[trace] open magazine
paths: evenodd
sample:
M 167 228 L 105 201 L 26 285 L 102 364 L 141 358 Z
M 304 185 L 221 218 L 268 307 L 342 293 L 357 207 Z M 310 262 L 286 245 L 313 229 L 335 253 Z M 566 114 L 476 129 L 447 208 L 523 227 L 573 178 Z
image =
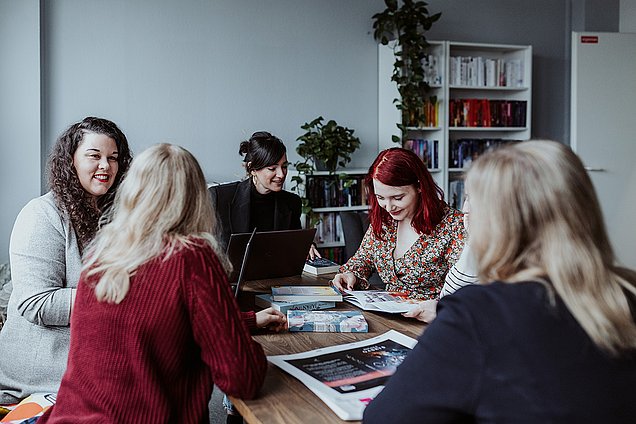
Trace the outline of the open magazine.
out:
M 382 335 L 362 341 L 323 348 L 296 354 L 269 356 L 269 361 L 298 379 L 315 394 L 343 420 L 361 420 L 365 407 L 384 387 L 385 383 L 416 344 L 416 340 L 394 330 L 390 330 Z
M 21 401 L 21 402 L 14 406 L 8 407 L 8 412 L 5 417 L 0 416 L 0 423 L 17 424 L 25 422 L 33 422 L 34 417 L 39 417 L 56 402 L 56 393 L 42 393 L 38 392 L 31 395 Z
M 408 312 L 418 301 L 413 299 L 409 299 L 406 293 L 398 292 L 393 292 L 374 290 L 351 291 L 345 290 L 343 298 L 346 301 L 355 305 L 364 310 L 379 312 L 398 313 Z

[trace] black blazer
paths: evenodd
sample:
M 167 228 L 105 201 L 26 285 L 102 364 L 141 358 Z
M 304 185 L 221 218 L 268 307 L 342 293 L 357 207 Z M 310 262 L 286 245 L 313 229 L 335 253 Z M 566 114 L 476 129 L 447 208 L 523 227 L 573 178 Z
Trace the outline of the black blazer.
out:
M 217 237 L 222 249 L 226 250 L 231 234 L 249 232 L 253 229 L 250 227 L 251 179 L 244 180 L 210 187 L 209 189 L 211 200 L 217 216 Z M 275 193 L 274 230 L 301 229 L 301 200 L 298 195 L 285 191 Z

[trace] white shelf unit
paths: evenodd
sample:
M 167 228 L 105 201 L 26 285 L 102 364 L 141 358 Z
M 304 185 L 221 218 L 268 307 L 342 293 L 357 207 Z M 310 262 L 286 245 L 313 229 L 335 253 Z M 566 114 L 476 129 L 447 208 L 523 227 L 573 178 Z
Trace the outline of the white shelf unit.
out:
M 461 167 L 451 164 L 451 157 L 455 158 L 453 149 L 458 139 L 477 149 L 491 143 L 497 143 L 489 140 L 528 140 L 531 136 L 532 84 L 532 46 L 471 43 L 449 41 L 431 41 L 431 53 L 442 57 L 442 84 L 435 86 L 426 94 L 437 96 L 439 103 L 438 126 L 430 128 L 417 128 L 407 127 L 407 138 L 439 139 L 439 168 L 429 170 L 437 184 L 443 189 L 447 200 L 452 204 L 453 198 L 450 188 L 455 188 L 471 160 L 464 161 Z M 391 77 L 395 60 L 392 47 L 379 45 L 378 61 L 379 85 L 378 133 L 380 150 L 398 145 L 392 141 L 392 135 L 401 136 L 396 124 L 402 118 L 393 101 L 400 96 Z M 488 100 L 487 110 L 501 102 L 525 102 L 525 125 L 507 126 L 456 126 L 451 111 L 451 104 L 459 99 L 471 99 L 473 104 L 482 105 Z M 497 73 L 492 78 L 492 69 L 502 69 L 506 85 L 491 85 L 503 82 Z M 464 69 L 457 69 L 457 63 L 461 63 L 460 57 L 464 58 Z M 521 108 L 520 103 L 513 103 L 506 107 Z
M 343 253 L 331 253 L 334 255 L 326 255 L 340 264 L 338 254 L 344 256 L 344 248 L 345 244 L 342 224 L 338 222 L 339 220 L 338 214 L 345 211 L 361 211 L 368 210 L 368 205 L 364 204 L 358 204 L 356 200 L 349 197 L 346 205 L 338 206 L 333 206 L 317 207 L 311 204 L 311 196 L 308 196 L 314 213 L 320 214 L 330 221 L 329 225 L 333 228 L 329 229 L 320 228 L 322 224 L 318 224 L 317 240 L 316 241 L 317 247 L 325 253 L 323 249 L 340 249 Z M 366 199 L 362 192 L 364 189 L 362 178 L 367 174 L 368 169 L 356 168 L 346 169 L 338 169 L 334 175 L 346 174 L 350 176 L 358 178 L 358 185 L 357 190 L 362 199 Z M 291 182 L 292 177 L 298 175 L 298 171 L 290 170 L 286 180 L 286 190 L 290 190 L 293 185 Z M 305 176 L 305 182 L 307 177 L 326 177 L 332 175 L 327 171 L 314 171 L 311 175 Z M 329 234 L 321 234 L 322 229 L 328 233 L 332 230 L 338 232 L 334 235 L 337 240 L 332 240 Z M 307 225 L 307 220 L 303 215 L 302 220 L 304 225 Z M 303 197 L 307 194 L 304 192 L 296 193 Z M 321 240 L 322 236 L 326 236 L 327 240 Z M 303 187 L 306 191 L 307 186 Z
M 447 46 L 445 42 L 430 41 L 430 54 L 436 56 L 439 69 L 440 83 L 429 83 L 431 88 L 425 97 L 436 96 L 438 101 L 437 125 L 428 127 L 415 127 L 407 126 L 409 138 L 413 139 L 438 140 L 438 167 L 429 169 L 436 183 L 444 189 L 447 184 L 447 175 L 444 164 L 446 160 L 446 115 L 444 111 L 447 109 L 446 66 L 446 52 Z M 396 108 L 394 100 L 400 97 L 396 84 L 391 79 L 395 59 L 392 43 L 386 46 L 379 44 L 378 60 L 379 88 L 378 132 L 379 150 L 383 150 L 392 147 L 400 146 L 392 141 L 393 136 L 401 138 L 401 133 L 396 124 L 402 120 L 400 111 Z

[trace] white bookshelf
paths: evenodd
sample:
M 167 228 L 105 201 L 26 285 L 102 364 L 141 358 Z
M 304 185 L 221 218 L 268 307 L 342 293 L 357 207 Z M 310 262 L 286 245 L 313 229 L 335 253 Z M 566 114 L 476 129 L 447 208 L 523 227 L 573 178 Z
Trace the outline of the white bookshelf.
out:
M 471 160 L 462 161 L 462 167 L 454 166 L 449 161 L 457 156 L 457 143 L 466 144 L 472 148 L 479 149 L 498 140 L 528 140 L 531 136 L 532 88 L 532 46 L 471 43 L 448 41 L 431 41 L 430 51 L 441 58 L 440 63 L 442 79 L 441 84 L 433 85 L 426 96 L 437 96 L 439 107 L 438 126 L 423 128 L 407 127 L 407 139 L 438 139 L 438 168 L 429 169 L 436 183 L 444 190 L 447 202 L 453 201 L 451 190 L 455 189 Z M 394 59 L 392 47 L 379 45 L 378 61 L 379 87 L 378 131 L 379 150 L 399 146 L 391 140 L 393 136 L 400 136 L 400 132 L 396 125 L 402 118 L 393 101 L 400 96 L 395 83 L 391 81 Z M 489 111 L 493 108 L 520 110 L 525 107 L 523 114 L 523 125 L 485 126 L 465 125 L 457 126 L 457 115 L 451 116 L 451 104 L 457 105 L 460 99 L 466 103 L 464 110 L 476 109 Z M 492 116 L 485 113 L 477 115 Z M 464 67 L 458 69 L 458 63 Z M 516 114 L 515 121 L 520 119 Z

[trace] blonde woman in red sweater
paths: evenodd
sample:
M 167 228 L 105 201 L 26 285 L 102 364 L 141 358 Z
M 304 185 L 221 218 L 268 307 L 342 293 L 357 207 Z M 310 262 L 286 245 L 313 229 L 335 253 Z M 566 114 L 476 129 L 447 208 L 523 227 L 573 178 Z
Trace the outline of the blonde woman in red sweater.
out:
M 148 149 L 135 159 L 118 193 L 112 211 L 112 221 L 102 228 L 88 249 L 89 254 L 80 279 L 71 325 L 71 343 L 68 367 L 62 381 L 56 404 L 40 419 L 39 423 L 82 422 L 123 423 L 199 423 L 208 421 L 208 403 L 214 384 L 229 395 L 241 398 L 253 398 L 261 386 L 266 372 L 267 363 L 261 346 L 250 337 L 249 328 L 284 325 L 284 318 L 272 310 L 240 313 L 226 278 L 225 260 L 213 236 L 215 220 L 203 174 L 195 158 L 183 148 L 167 144 L 159 144 Z

